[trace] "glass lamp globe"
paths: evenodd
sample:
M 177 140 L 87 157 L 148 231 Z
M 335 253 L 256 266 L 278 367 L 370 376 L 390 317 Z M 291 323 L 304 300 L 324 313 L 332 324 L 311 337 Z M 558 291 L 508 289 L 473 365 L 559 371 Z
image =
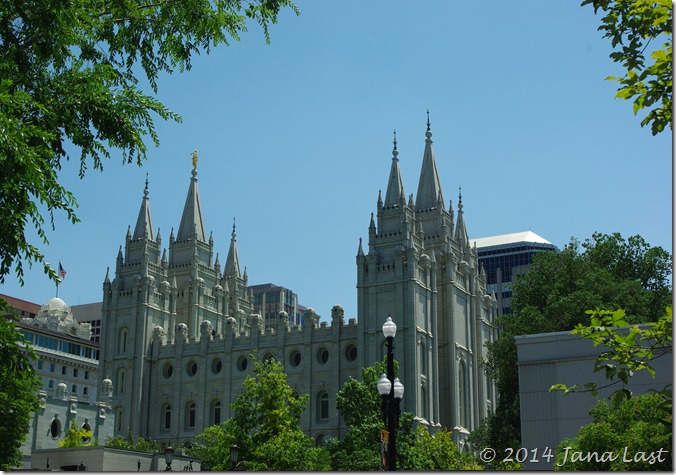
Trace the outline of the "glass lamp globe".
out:
M 389 315 L 385 323 L 383 324 L 382 329 L 383 333 L 386 338 L 393 337 L 395 336 L 397 328 L 396 324 L 393 322 L 390 316 Z
M 404 387 L 402 383 L 400 382 L 399 378 L 395 378 L 394 385 L 394 397 L 397 399 L 402 399 L 404 394 Z
M 385 373 L 383 373 L 380 379 L 377 383 L 377 388 L 380 395 L 387 395 L 390 393 L 391 389 L 392 386 L 390 381 L 387 377 Z

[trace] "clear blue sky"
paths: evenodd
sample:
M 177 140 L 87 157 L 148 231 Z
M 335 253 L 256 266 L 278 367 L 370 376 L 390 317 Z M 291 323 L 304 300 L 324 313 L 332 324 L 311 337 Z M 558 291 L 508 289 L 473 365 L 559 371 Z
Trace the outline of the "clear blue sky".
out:
M 134 226 L 148 173 L 153 226 L 162 230 L 163 246 L 168 246 L 170 228 L 178 228 L 189 183 L 193 148 L 199 151 L 198 175 L 206 232 L 212 231 L 223 264 L 236 217 L 240 263 L 247 267 L 250 284 L 271 282 L 294 289 L 303 305 L 312 307 L 327 321 L 333 304 L 342 304 L 348 317 L 356 317 L 356 255 L 360 236 L 367 241 L 370 213 L 375 211 L 379 188 L 385 191 L 391 162 L 393 130 L 397 131 L 400 164 L 406 195 L 416 192 L 424 147 L 426 110 L 430 110 L 434 147 L 445 199 L 456 207 L 458 189 L 461 185 L 467 228 L 471 238 L 531 230 L 562 248 L 574 236 L 584 240 L 596 231 L 641 236 L 672 253 L 672 134 L 653 137 L 648 128 L 641 128 L 629 102 L 614 99 L 615 84 L 603 79 L 620 71 L 609 58 L 610 46 L 597 30 L 600 20 L 591 7 L 579 7 L 580 1 L 420 1 L 299 1 L 300 18 L 287 11 L 272 29 L 272 44 L 266 45 L 261 31 L 254 24 L 240 42 L 194 59 L 193 70 L 161 79 L 158 98 L 184 118 L 183 124 L 156 122 L 162 146 L 151 149 L 145 167 L 120 166 L 121 154 L 115 150 L 103 173 L 91 172 L 80 182 L 74 163 L 63 168 L 62 180 L 78 197 L 80 223 L 74 226 L 59 217 L 45 257 L 56 266 L 60 259 L 68 273 L 58 293 L 70 305 L 100 301 L 107 265 L 114 269 L 119 246 L 123 244 L 128 225 Z M 36 266 L 27 275 L 25 288 L 9 277 L 0 292 L 41 304 L 55 295 L 54 287 Z

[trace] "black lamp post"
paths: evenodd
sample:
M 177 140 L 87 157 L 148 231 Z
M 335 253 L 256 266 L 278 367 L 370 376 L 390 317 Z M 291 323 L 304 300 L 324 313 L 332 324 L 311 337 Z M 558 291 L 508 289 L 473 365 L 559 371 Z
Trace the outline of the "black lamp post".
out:
M 165 471 L 171 471 L 171 465 L 173 460 L 174 450 L 171 446 L 167 446 L 165 449 L 165 461 L 167 466 L 166 467 Z
M 400 402 L 403 396 L 404 388 L 399 379 L 394 377 L 393 339 L 396 334 L 396 325 L 388 315 L 387 321 L 383 325 L 382 329 L 387 343 L 387 354 L 386 369 L 387 373 L 382 375 L 377 384 L 378 391 L 382 398 L 382 409 L 384 421 L 387 427 L 388 435 L 387 462 L 387 469 L 391 471 L 396 471 L 396 431 L 400 410 Z
M 233 445 L 229 447 L 231 448 L 230 449 L 231 470 L 235 470 L 237 469 L 239 456 L 240 449 L 237 445 Z

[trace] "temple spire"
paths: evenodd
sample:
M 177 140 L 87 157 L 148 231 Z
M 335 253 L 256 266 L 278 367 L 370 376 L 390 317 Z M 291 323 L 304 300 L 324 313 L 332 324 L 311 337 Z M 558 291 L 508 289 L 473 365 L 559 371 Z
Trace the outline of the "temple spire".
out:
M 426 141 L 421 172 L 418 187 L 415 205 L 416 209 L 420 211 L 430 209 L 436 206 L 440 197 L 443 202 L 443 197 L 440 184 L 433 147 L 432 135 L 429 118 L 429 111 L 427 111 L 427 120 Z
M 386 209 L 400 203 L 402 198 L 405 197 L 399 165 L 396 135 L 396 131 L 395 129 L 393 143 L 392 162 L 389 180 L 384 205 Z
M 194 167 L 192 171 L 192 176 L 181 220 L 176 238 L 177 242 L 191 239 L 195 234 L 198 241 L 206 242 L 202 213 L 197 183 L 197 171 Z M 196 167 L 197 162 L 196 157 L 196 150 L 193 154 L 193 165 Z
M 460 242 L 469 243 L 469 240 L 464 220 L 464 216 L 462 200 L 461 187 L 459 187 L 458 213 L 458 218 L 456 227 L 455 232 L 455 239 Z
M 135 240 L 143 238 L 146 233 L 149 240 L 153 240 L 154 236 L 152 226 L 152 222 L 150 212 L 148 182 L 148 175 L 146 174 L 145 188 L 141 206 L 132 238 Z
M 230 246 L 227 257 L 224 272 L 224 277 L 234 277 L 241 278 L 240 268 L 237 248 L 236 241 L 236 225 L 233 217 L 233 227 L 231 235 L 231 241 Z

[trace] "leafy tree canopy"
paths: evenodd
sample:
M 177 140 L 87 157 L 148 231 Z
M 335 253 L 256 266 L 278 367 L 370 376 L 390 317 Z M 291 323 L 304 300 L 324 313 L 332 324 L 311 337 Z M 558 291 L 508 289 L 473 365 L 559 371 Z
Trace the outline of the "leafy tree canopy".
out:
M 22 454 L 20 449 L 27 436 L 27 431 L 34 413 L 41 408 L 37 392 L 42 380 L 36 375 L 30 361 L 38 358 L 23 335 L 18 330 L 14 322 L 10 318 L 0 317 L 0 470 L 6 471 L 21 465 Z M 9 308 L 4 301 L 0 300 L 0 316 L 9 313 Z
M 68 448 L 90 446 L 95 446 L 99 444 L 96 439 L 92 439 L 92 431 L 88 430 L 83 427 L 79 428 L 76 425 L 75 420 L 73 420 L 70 427 L 68 429 L 65 438 L 58 443 L 59 448 Z
M 234 417 L 219 425 L 211 426 L 197 437 L 197 443 L 190 448 L 190 453 L 202 460 L 202 469 L 220 471 L 230 469 L 230 446 L 235 445 L 241 448 L 239 458 L 244 469 L 249 470 L 296 471 L 308 471 L 329 470 L 328 458 L 324 449 L 315 447 L 312 439 L 304 434 L 299 424 L 301 415 L 305 409 L 309 399 L 309 395 L 296 395 L 288 384 L 282 364 L 272 359 L 261 362 L 257 360 L 254 353 L 254 375 L 246 378 L 242 387 L 242 392 L 232 405 Z
M 604 37 L 610 39 L 614 50 L 609 57 L 621 65 L 627 72 L 621 77 L 610 76 L 606 79 L 617 81 L 620 85 L 615 98 L 632 100 L 634 115 L 646 108 L 648 112 L 641 122 L 641 127 L 650 124 L 653 136 L 660 133 L 667 127 L 672 128 L 672 91 L 673 71 L 672 60 L 673 48 L 672 25 L 672 0 L 583 0 L 582 6 L 593 4 L 595 14 L 600 10 L 604 13 L 601 25 L 598 29 L 604 33 Z M 646 52 L 650 52 L 650 59 L 646 59 Z
M 602 308 L 612 310 L 624 309 L 628 323 L 639 323 L 657 320 L 671 302 L 672 296 L 670 277 L 672 262 L 671 255 L 661 247 L 651 247 L 640 235 L 624 239 L 618 232 L 611 235 L 596 233 L 582 244 L 574 238 L 561 252 L 541 252 L 536 254 L 527 273 L 519 277 L 513 286 L 512 303 L 513 314 L 499 317 L 500 335 L 496 341 L 487 345 L 488 351 L 485 367 L 487 374 L 495 381 L 499 396 L 496 412 L 486 420 L 473 437 L 473 441 L 480 446 L 490 446 L 499 451 L 507 447 L 517 447 L 521 439 L 517 351 L 514 336 L 548 332 L 572 330 L 577 324 L 589 324 L 588 309 Z
M 619 405 L 612 405 L 601 400 L 590 412 L 594 422 L 581 428 L 575 438 L 562 441 L 558 448 L 555 469 L 566 471 L 628 471 L 659 470 L 672 471 L 673 463 L 671 426 L 664 425 L 659 422 L 663 414 L 662 407 L 662 398 L 658 395 L 646 394 L 622 401 Z M 599 454 L 590 458 L 573 456 L 575 451 L 584 454 Z
M 190 70 L 192 55 L 210 52 L 217 45 L 238 41 L 250 21 L 260 25 L 269 43 L 269 25 L 276 23 L 281 8 L 289 7 L 299 13 L 292 0 L 191 0 L 148 2 L 133 0 L 77 0 L 55 4 L 48 0 L 13 0 L 0 3 L 0 157 L 0 220 L 3 224 L 0 234 L 0 284 L 12 270 L 23 284 L 23 264 L 39 263 L 51 279 L 57 281 L 57 276 L 38 247 L 27 240 L 26 230 L 35 229 L 41 242 L 47 244 L 44 213 L 48 215 L 54 229 L 54 212 L 63 212 L 71 223 L 77 222 L 75 197 L 59 183 L 62 160 L 72 159 L 70 150 L 79 151 L 80 178 L 90 166 L 100 171 L 112 148 L 121 149 L 124 162 L 141 164 L 146 157 L 148 136 L 156 146 L 160 143 L 154 124 L 155 117 L 180 121 L 180 116 L 168 109 L 152 95 L 142 91 L 138 84 L 145 79 L 156 94 L 161 73 Z
M 377 390 L 377 382 L 386 370 L 386 363 L 378 362 L 373 365 L 362 369 L 362 381 L 350 378 L 336 396 L 336 405 L 349 428 L 342 440 L 332 439 L 327 440 L 326 446 L 331 455 L 331 465 L 334 470 L 347 471 L 380 471 L 380 430 L 384 428 L 384 424 L 381 406 L 381 397 Z M 469 455 L 461 455 L 449 431 L 441 431 L 432 436 L 424 426 L 413 427 L 414 417 L 411 412 L 401 412 L 397 434 L 397 468 L 401 470 L 457 470 L 470 467 L 472 462 Z M 398 365 L 395 360 L 395 372 Z

